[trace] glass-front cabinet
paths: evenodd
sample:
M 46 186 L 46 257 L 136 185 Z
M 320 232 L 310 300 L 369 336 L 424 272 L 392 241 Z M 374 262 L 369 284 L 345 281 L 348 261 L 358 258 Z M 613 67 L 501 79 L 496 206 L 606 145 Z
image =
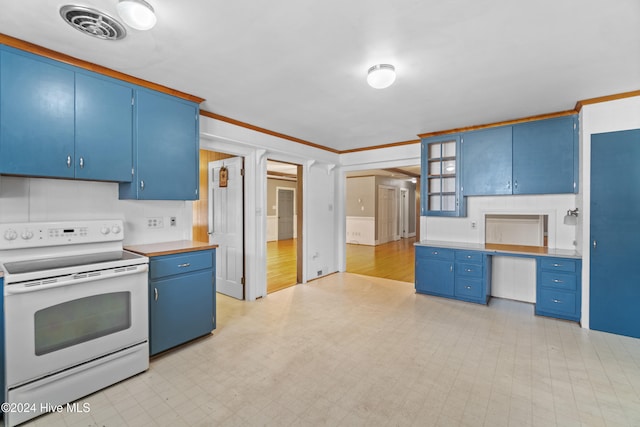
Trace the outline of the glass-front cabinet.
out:
M 423 178 L 421 190 L 421 215 L 436 216 L 459 216 L 464 215 L 464 205 L 459 193 L 459 162 L 460 138 L 459 134 L 448 135 L 423 139 L 421 147 L 422 151 L 421 174 Z

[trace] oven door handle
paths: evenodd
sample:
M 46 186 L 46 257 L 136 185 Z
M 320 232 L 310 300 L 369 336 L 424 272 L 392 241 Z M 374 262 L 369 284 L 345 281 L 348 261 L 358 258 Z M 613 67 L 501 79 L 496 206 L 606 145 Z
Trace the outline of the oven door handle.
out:
M 80 284 L 93 281 L 118 277 L 135 274 L 144 273 L 148 271 L 148 264 L 136 265 L 136 269 L 121 271 L 121 268 L 103 271 L 99 272 L 102 274 L 95 276 L 77 277 L 83 275 L 83 273 L 76 274 L 67 276 L 66 280 L 48 284 L 27 286 L 21 285 L 13 285 L 9 284 L 4 286 L 5 294 L 9 295 L 14 294 L 22 294 L 41 291 L 61 287 Z

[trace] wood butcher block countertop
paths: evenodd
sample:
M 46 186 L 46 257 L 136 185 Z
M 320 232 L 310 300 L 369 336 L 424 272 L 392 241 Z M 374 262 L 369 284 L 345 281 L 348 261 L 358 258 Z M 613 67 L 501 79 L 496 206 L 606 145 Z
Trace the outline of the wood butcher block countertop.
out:
M 177 241 L 165 242 L 149 244 L 124 246 L 124 249 L 129 251 L 149 257 L 174 254 L 197 251 L 201 250 L 214 249 L 219 245 L 196 241 L 186 240 Z

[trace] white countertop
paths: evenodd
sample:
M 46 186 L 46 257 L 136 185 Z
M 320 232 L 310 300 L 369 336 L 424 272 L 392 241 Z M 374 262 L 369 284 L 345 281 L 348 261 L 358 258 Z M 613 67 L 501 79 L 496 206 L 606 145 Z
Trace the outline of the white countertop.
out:
M 495 244 L 487 244 L 464 242 L 436 241 L 434 240 L 423 240 L 414 244 L 417 246 L 424 246 L 446 248 L 455 249 L 480 251 L 491 254 L 509 254 L 518 255 L 541 256 L 566 258 L 581 259 L 581 254 L 574 250 L 540 247 L 515 245 Z

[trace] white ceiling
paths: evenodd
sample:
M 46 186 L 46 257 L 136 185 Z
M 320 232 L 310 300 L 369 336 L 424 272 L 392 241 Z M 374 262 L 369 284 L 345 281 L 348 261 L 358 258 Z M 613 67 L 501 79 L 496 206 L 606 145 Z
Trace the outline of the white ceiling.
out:
M 349 0 L 281 0 L 273 2 L 238 0 L 148 0 L 157 11 L 158 25 L 147 33 L 128 29 L 128 36 L 122 41 L 103 41 L 80 33 L 60 19 L 59 8 L 73 0 L 0 0 L 0 32 L 75 57 L 204 98 L 202 109 L 337 150 L 345 150 L 417 139 L 417 134 L 572 109 L 579 100 L 640 89 L 640 0 L 543 0 L 531 1 L 493 0 Z M 394 63 L 398 75 L 395 85 L 380 91 L 366 86 L 366 69 L 377 63 Z M 78 0 L 77 4 L 92 7 L 117 17 L 115 0 Z

